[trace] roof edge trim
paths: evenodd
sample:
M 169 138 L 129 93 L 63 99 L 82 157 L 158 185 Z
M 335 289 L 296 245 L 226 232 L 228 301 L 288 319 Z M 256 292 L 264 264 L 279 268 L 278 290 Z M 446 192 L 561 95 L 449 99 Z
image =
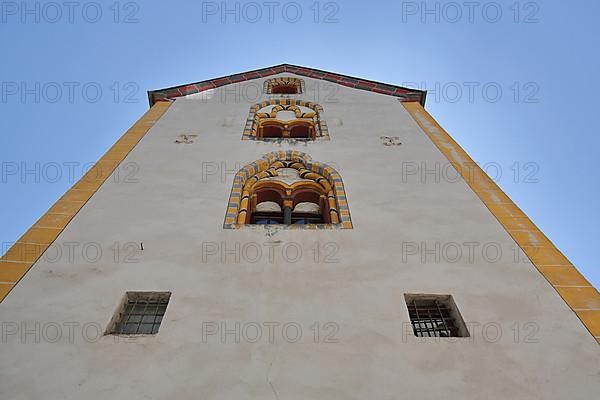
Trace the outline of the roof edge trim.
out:
M 287 72 L 306 77 L 328 81 L 349 87 L 397 97 L 404 102 L 418 102 L 425 107 L 426 91 L 399 86 L 355 77 L 312 68 L 288 64 L 281 64 L 273 66 L 215 78 L 198 82 L 149 91 L 148 96 L 150 107 L 159 101 L 171 101 L 176 98 L 185 96 L 228 85 Z

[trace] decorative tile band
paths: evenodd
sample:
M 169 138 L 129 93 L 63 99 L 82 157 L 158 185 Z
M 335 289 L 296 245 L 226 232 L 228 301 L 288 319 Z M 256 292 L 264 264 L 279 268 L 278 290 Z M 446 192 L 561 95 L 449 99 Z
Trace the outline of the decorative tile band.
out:
M 323 107 L 318 104 L 308 101 L 292 99 L 271 99 L 255 104 L 251 106 L 243 133 L 242 140 L 266 140 L 264 139 L 258 138 L 257 132 L 260 119 L 258 112 L 259 110 L 268 106 L 299 106 L 309 108 L 315 111 L 316 117 L 316 139 L 328 140 L 330 139 L 328 127 L 326 122 L 322 117 L 323 111 Z
M 70 222 L 109 177 L 135 146 L 154 125 L 157 120 L 170 108 L 171 102 L 158 102 L 139 119 L 78 182 L 61 197 L 0 259 L 0 303 L 4 299 L 42 255 L 51 245 Z
M 268 170 L 281 167 L 286 163 L 292 163 L 289 167 L 305 170 L 307 178 L 317 181 L 324 179 L 328 192 L 328 200 L 332 210 L 336 215 L 339 223 L 327 224 L 318 224 L 279 226 L 277 228 L 290 229 L 330 229 L 334 228 L 349 229 L 353 228 L 346 195 L 342 179 L 338 172 L 326 164 L 313 161 L 307 154 L 294 150 L 278 151 L 267 154 L 260 159 L 245 166 L 235 176 L 224 222 L 224 229 L 233 229 L 240 228 L 246 225 L 237 221 L 247 214 L 248 195 L 243 192 L 247 183 L 253 183 L 269 175 Z
M 287 72 L 306 77 L 328 81 L 344 86 L 388 95 L 398 97 L 404 101 L 417 101 L 424 105 L 425 104 L 426 92 L 421 90 L 413 89 L 352 77 L 345 75 L 299 66 L 288 64 L 284 64 L 275 66 L 203 81 L 192 84 L 182 85 L 148 92 L 149 102 L 151 106 L 158 101 L 162 101 L 197 93 L 227 85 Z
M 553 287 L 596 339 L 600 344 L 600 294 L 577 270 L 571 263 L 538 228 L 487 175 L 418 102 L 406 102 L 402 104 L 417 123 L 450 162 L 458 166 L 459 173 L 528 257 L 532 263 Z

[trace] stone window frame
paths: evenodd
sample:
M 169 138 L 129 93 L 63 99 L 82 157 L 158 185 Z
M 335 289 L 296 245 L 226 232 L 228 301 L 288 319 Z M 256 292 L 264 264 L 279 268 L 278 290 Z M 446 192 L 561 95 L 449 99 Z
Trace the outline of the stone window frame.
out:
M 296 95 L 305 93 L 305 82 L 303 79 L 292 77 L 285 77 L 277 77 L 265 80 L 263 88 L 263 92 L 266 94 L 271 94 L 278 95 L 280 94 L 273 93 L 273 89 L 278 86 L 295 86 L 298 91 L 294 94 L 290 95 Z
M 340 174 L 329 165 L 313 161 L 309 155 L 295 150 L 287 151 L 278 151 L 267 154 L 260 159 L 244 166 L 235 176 L 228 204 L 224 225 L 224 229 L 238 229 L 244 227 L 254 227 L 259 226 L 247 222 L 249 214 L 248 208 L 250 203 L 251 187 L 262 179 L 272 176 L 272 171 L 281 168 L 294 167 L 302 170 L 302 175 L 327 189 L 327 198 L 332 223 L 320 224 L 292 225 L 275 225 L 279 228 L 284 229 L 353 229 L 345 188 Z
M 259 110 L 269 106 L 298 106 L 311 109 L 316 113 L 315 135 L 315 139 L 293 139 L 296 140 L 305 140 L 309 141 L 322 140 L 330 140 L 330 133 L 326 122 L 323 117 L 324 110 L 322 106 L 314 102 L 296 99 L 272 99 L 251 105 L 241 140 L 275 141 L 278 140 L 290 140 L 290 138 L 258 138 L 258 130 L 260 119 Z

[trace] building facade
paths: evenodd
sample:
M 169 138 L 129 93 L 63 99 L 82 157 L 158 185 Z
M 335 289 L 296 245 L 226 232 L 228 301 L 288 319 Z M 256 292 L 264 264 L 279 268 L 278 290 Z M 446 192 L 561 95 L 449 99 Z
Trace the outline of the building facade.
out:
M 149 93 L 151 109 L 2 257 L 0 267 L 0 315 L 2 326 L 0 393 L 2 399 L 58 398 L 287 399 L 566 399 L 591 399 L 600 391 L 600 295 L 573 266 L 424 109 L 426 93 L 288 64 Z

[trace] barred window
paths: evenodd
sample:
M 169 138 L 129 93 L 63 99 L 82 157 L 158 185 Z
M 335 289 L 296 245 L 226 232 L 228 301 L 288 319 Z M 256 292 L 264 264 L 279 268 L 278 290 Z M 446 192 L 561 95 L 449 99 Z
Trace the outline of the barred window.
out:
M 119 335 L 153 335 L 157 333 L 164 317 L 171 294 L 170 292 L 127 292 L 121 305 L 115 314 L 108 330 L 106 334 Z
M 469 333 L 463 320 L 451 295 L 431 295 L 419 294 L 417 295 L 405 294 L 405 298 L 413 330 L 415 336 L 420 337 L 469 337 Z

